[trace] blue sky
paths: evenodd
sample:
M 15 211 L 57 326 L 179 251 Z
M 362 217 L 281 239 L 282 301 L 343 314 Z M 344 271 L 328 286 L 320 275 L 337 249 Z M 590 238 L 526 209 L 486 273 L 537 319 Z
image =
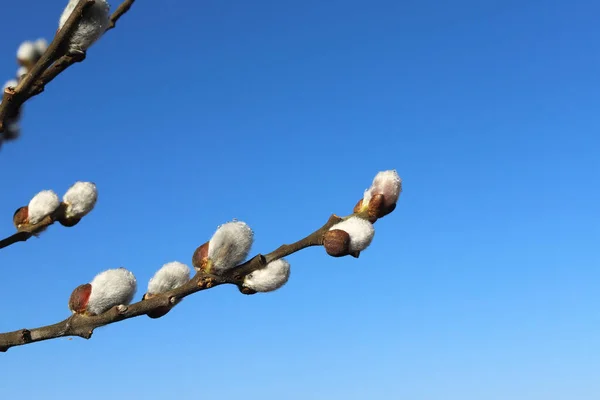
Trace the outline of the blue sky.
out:
M 379 170 L 397 169 L 405 184 L 396 212 L 377 223 L 374 244 L 357 259 L 329 259 L 322 248 L 311 248 L 289 258 L 293 271 L 288 285 L 274 293 L 245 297 L 232 287 L 221 287 L 189 297 L 163 319 L 138 318 L 97 330 L 90 341 L 61 339 L 12 349 L 1 355 L 2 397 L 66 399 L 87 388 L 86 399 L 126 398 L 231 399 L 583 400 L 600 398 L 600 317 L 598 313 L 600 188 L 598 184 L 600 32 L 597 22 L 600 5 L 591 1 L 313 1 L 171 1 L 139 0 L 114 30 L 90 49 L 87 60 L 61 76 L 25 107 L 22 138 L 0 150 L 0 166 L 5 172 L 0 207 L 5 215 L 2 236 L 12 234 L 12 212 L 43 188 L 63 193 L 75 180 L 93 180 L 99 187 L 99 202 L 94 212 L 75 228 L 53 227 L 40 238 L 1 251 L 1 332 L 53 323 L 68 316 L 67 301 L 72 289 L 105 269 L 123 266 L 137 274 L 140 297 L 150 276 L 166 261 L 190 262 L 193 249 L 208 239 L 218 225 L 234 218 L 246 221 L 256 232 L 254 251 L 266 253 L 319 227 L 331 213 L 348 213 Z M 21 40 L 52 36 L 65 1 L 7 2 L 2 8 L 0 75 L 10 79 L 16 68 L 13 56 Z

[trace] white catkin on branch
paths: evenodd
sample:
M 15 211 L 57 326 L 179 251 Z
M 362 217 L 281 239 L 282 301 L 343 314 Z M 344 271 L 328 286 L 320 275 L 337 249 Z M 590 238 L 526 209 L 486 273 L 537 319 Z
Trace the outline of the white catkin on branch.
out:
M 376 175 L 370 188 L 365 191 L 363 199 L 363 207 L 367 207 L 372 197 L 379 194 L 384 195 L 384 205 L 387 207 L 397 203 L 400 194 L 402 190 L 402 181 L 396 170 L 388 170 L 380 172 Z
M 96 0 L 92 6 L 85 10 L 83 17 L 72 35 L 69 42 L 69 49 L 73 52 L 84 52 L 96 41 L 104 34 L 109 25 L 109 4 L 104 0 Z M 70 0 L 63 12 L 59 21 L 59 30 L 63 27 L 80 0 Z
M 208 248 L 208 257 L 212 264 L 210 269 L 216 273 L 222 273 L 234 267 L 246 259 L 253 243 L 253 232 L 249 226 L 245 223 L 240 221 L 232 221 L 224 224 L 220 226 L 210 240 Z
M 41 57 L 48 47 L 48 43 L 46 39 L 42 38 L 40 38 L 34 42 L 34 45 L 37 51 L 38 55 L 38 57 Z
M 245 277 L 243 285 L 258 292 L 269 292 L 277 290 L 287 283 L 290 275 L 290 264 L 284 259 L 279 259 L 269 263 L 266 267 L 252 272 Z
M 30 69 L 24 66 L 22 66 L 18 68 L 16 75 L 18 79 L 20 79 L 25 75 L 28 73 L 29 70 Z
M 17 58 L 18 62 L 22 65 L 26 65 L 30 66 L 37 61 L 38 56 L 38 52 L 36 46 L 32 41 L 26 41 L 21 44 L 17 50 Z
M 56 211 L 60 205 L 60 201 L 56 193 L 50 190 L 44 190 L 35 195 L 30 201 L 28 207 L 28 218 L 30 224 L 36 224 L 38 223 L 47 216 L 50 215 Z
M 91 283 L 92 288 L 87 307 L 88 314 L 97 315 L 101 314 L 118 305 L 128 305 L 132 301 L 137 289 L 137 282 L 135 276 L 129 271 L 124 268 L 117 268 L 104 271 L 96 276 Z
M 152 295 L 167 292 L 182 286 L 190 280 L 190 268 L 183 263 L 174 261 L 164 264 L 149 281 L 147 293 Z
M 14 89 L 18 84 L 18 82 L 16 79 L 12 79 L 8 81 L 3 85 L 3 92 L 9 87 Z
M 65 216 L 68 218 L 72 218 L 79 219 L 83 217 L 93 210 L 98 198 L 97 189 L 95 184 L 91 182 L 83 182 L 79 181 L 69 188 L 63 197 L 63 201 L 66 205 Z
M 351 218 L 331 226 L 330 231 L 337 230 L 341 230 L 347 232 L 350 237 L 350 251 L 355 252 L 359 252 L 365 250 L 372 242 L 375 232 L 373 225 L 368 221 L 358 217 L 351 217 Z

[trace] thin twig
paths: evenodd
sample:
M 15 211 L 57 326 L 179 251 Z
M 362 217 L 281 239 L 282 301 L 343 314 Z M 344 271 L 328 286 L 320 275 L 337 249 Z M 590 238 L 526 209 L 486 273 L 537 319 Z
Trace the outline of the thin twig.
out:
M 31 97 L 35 96 L 43 92 L 46 85 L 72 65 L 82 60 L 71 55 L 64 55 L 55 62 L 44 72 L 39 80 L 35 82 L 31 89 L 28 95 Z
M 2 249 L 16 243 L 21 242 L 27 241 L 34 234 L 27 232 L 18 232 L 0 241 L 0 249 Z
M 194 293 L 224 284 L 230 284 L 237 285 L 241 292 L 244 278 L 247 274 L 262 268 L 268 263 L 312 246 L 322 245 L 324 233 L 343 218 L 332 215 L 324 226 L 300 240 L 289 245 L 283 245 L 269 254 L 256 256 L 235 268 L 228 274 L 224 276 L 218 276 L 199 272 L 186 284 L 176 289 L 124 307 L 117 306 L 102 314 L 97 316 L 74 315 L 62 321 L 52 325 L 31 329 L 24 329 L 0 334 L 0 351 L 4 352 L 13 347 L 61 337 L 76 336 L 89 339 L 96 328 L 139 316 L 145 315 L 166 307 L 171 307 L 178 301 Z
M 32 88 L 30 92 L 30 96 L 34 96 L 42 92 L 45 86 L 46 85 L 72 65 L 80 61 L 82 61 L 76 57 L 68 54 L 63 56 L 50 66 L 43 74 L 39 80 Z M 111 16 L 109 26 L 105 32 L 105 33 L 116 26 L 116 22 L 131 8 L 135 0 L 126 0 L 119 6 Z
M 27 100 L 43 92 L 46 85 L 72 65 L 83 60 L 85 55 L 74 55 L 66 53 L 67 45 L 72 33 L 78 25 L 86 8 L 91 6 L 95 0 L 81 0 L 63 26 L 58 32 L 43 55 L 34 66 L 23 78 L 15 89 L 9 88 L 5 90 L 0 107 L 0 133 L 4 132 L 4 128 L 7 123 L 18 111 Z M 135 0 L 125 0 L 110 17 L 110 24 L 107 31 L 115 27 L 116 23 L 132 6 Z
M 26 241 L 33 236 L 36 236 L 58 221 L 64 219 L 66 210 L 64 203 L 52 214 L 47 216 L 36 224 L 29 224 L 19 227 L 18 232 L 0 241 L 0 249 L 2 249 L 16 243 Z
M 12 114 L 21 107 L 23 103 L 31 97 L 30 93 L 32 87 L 48 67 L 63 55 L 72 34 L 74 32 L 83 16 L 83 12 L 89 7 L 94 4 L 95 0 L 82 0 L 77 5 L 63 26 L 58 32 L 42 56 L 28 73 L 23 78 L 19 83 L 16 88 L 7 88 L 4 93 L 2 103 L 0 103 L 0 132 L 4 132 L 4 127 L 6 116 Z
M 107 31 L 115 27 L 118 20 L 130 9 L 133 4 L 135 0 L 125 0 L 115 11 L 111 16 L 109 25 L 107 29 Z

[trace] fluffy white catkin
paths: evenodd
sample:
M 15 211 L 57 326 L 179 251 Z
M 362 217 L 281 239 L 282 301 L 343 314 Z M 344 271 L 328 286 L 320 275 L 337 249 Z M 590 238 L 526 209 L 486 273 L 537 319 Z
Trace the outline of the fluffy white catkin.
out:
M 50 190 L 44 190 L 35 195 L 30 201 L 28 207 L 28 218 L 30 224 L 36 224 L 42 220 L 42 219 L 51 214 L 60 206 L 60 201 L 56 193 Z
M 371 243 L 375 233 L 373 225 L 368 221 L 358 217 L 351 217 L 351 218 L 336 224 L 331 227 L 330 230 L 338 229 L 347 232 L 350 237 L 350 252 L 362 251 L 368 247 Z
M 367 206 L 372 196 L 380 194 L 384 195 L 384 203 L 386 207 L 388 207 L 397 202 L 402 189 L 402 181 L 396 170 L 380 171 L 375 177 L 371 186 L 365 193 L 363 199 L 363 206 Z
M 30 41 L 24 41 L 19 47 L 17 51 L 17 59 L 22 62 L 32 63 L 36 61 L 38 54 L 38 52 L 34 43 Z
M 248 274 L 244 279 L 243 285 L 258 292 L 269 292 L 274 291 L 280 288 L 288 281 L 290 274 L 290 264 L 284 259 L 279 259 L 270 263 L 265 267 Z
M 157 294 L 167 292 L 182 286 L 190 280 L 190 268 L 186 265 L 180 262 L 170 262 L 165 264 L 164 264 L 162 268 L 158 270 L 148 283 L 148 294 Z
M 18 68 L 16 75 L 19 79 L 23 76 L 27 74 L 29 70 L 27 67 L 23 66 L 22 66 Z
M 94 207 L 97 201 L 97 189 L 95 184 L 91 182 L 83 182 L 79 181 L 69 188 L 63 197 L 63 201 L 67 206 L 65 213 L 67 218 L 81 218 L 89 213 Z
M 15 88 L 18 84 L 17 80 L 16 80 L 13 79 L 6 82 L 3 87 L 3 92 L 9 87 Z
M 34 42 L 34 44 L 35 48 L 38 54 L 38 57 L 41 57 L 48 47 L 48 43 L 46 39 L 42 38 L 39 39 Z
M 95 276 L 91 283 L 92 289 L 87 307 L 87 312 L 97 315 L 101 314 L 115 306 L 120 305 L 127 305 L 132 301 L 137 289 L 137 284 L 135 276 L 129 271 L 124 268 L 117 268 L 104 271 Z
M 87 9 L 71 37 L 69 46 L 72 51 L 84 51 L 92 45 L 97 40 L 101 37 L 108 27 L 109 23 L 109 4 L 104 0 L 96 0 L 94 5 Z M 70 0 L 59 19 L 59 29 L 62 28 L 79 2 L 79 0 Z
M 208 257 L 212 262 L 212 271 L 219 273 L 231 269 L 245 260 L 249 253 L 253 242 L 253 232 L 249 226 L 245 223 L 240 221 L 233 221 L 221 225 L 209 241 Z

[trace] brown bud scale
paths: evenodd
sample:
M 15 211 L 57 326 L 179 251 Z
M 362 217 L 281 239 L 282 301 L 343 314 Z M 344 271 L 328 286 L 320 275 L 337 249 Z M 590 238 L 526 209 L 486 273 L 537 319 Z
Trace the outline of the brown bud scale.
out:
M 323 244 L 327 253 L 331 256 L 336 257 L 340 257 L 345 256 L 349 254 L 350 242 L 350 237 L 348 233 L 342 230 L 335 229 L 325 232 L 324 237 Z
M 354 213 L 359 213 L 361 211 L 363 202 L 363 198 L 362 200 L 361 198 L 355 206 L 353 210 Z
M 91 294 L 92 288 L 91 284 L 87 283 L 88 284 L 79 285 L 72 293 L 69 300 L 69 309 L 75 313 L 79 314 L 83 314 L 86 310 L 89 299 Z
M 151 311 L 147 314 L 149 318 L 155 319 L 159 318 L 167 314 L 172 308 L 173 307 L 167 306 L 161 306 Z
M 192 259 L 192 263 L 194 267 L 197 271 L 201 271 L 205 269 L 208 260 L 208 256 L 209 242 L 207 242 L 197 248 L 194 253 Z
M 378 194 L 373 196 L 369 202 L 368 207 L 368 218 L 371 223 L 376 223 L 377 219 L 383 217 L 383 211 L 385 207 L 384 200 L 384 195 Z
M 20 226 L 28 223 L 28 206 L 23 206 L 25 207 L 21 207 L 16 210 L 13 216 L 13 221 L 15 228 L 19 229 Z
M 395 203 L 393 203 L 382 211 L 381 217 L 385 216 L 393 212 L 396 208 L 397 204 Z
M 62 225 L 66 227 L 72 227 L 76 225 L 80 222 L 81 219 L 79 218 L 70 218 L 62 217 L 62 216 L 58 218 L 58 222 Z
M 248 295 L 252 295 L 257 293 L 258 292 L 250 288 L 242 286 L 238 286 L 239 291 L 243 294 Z

